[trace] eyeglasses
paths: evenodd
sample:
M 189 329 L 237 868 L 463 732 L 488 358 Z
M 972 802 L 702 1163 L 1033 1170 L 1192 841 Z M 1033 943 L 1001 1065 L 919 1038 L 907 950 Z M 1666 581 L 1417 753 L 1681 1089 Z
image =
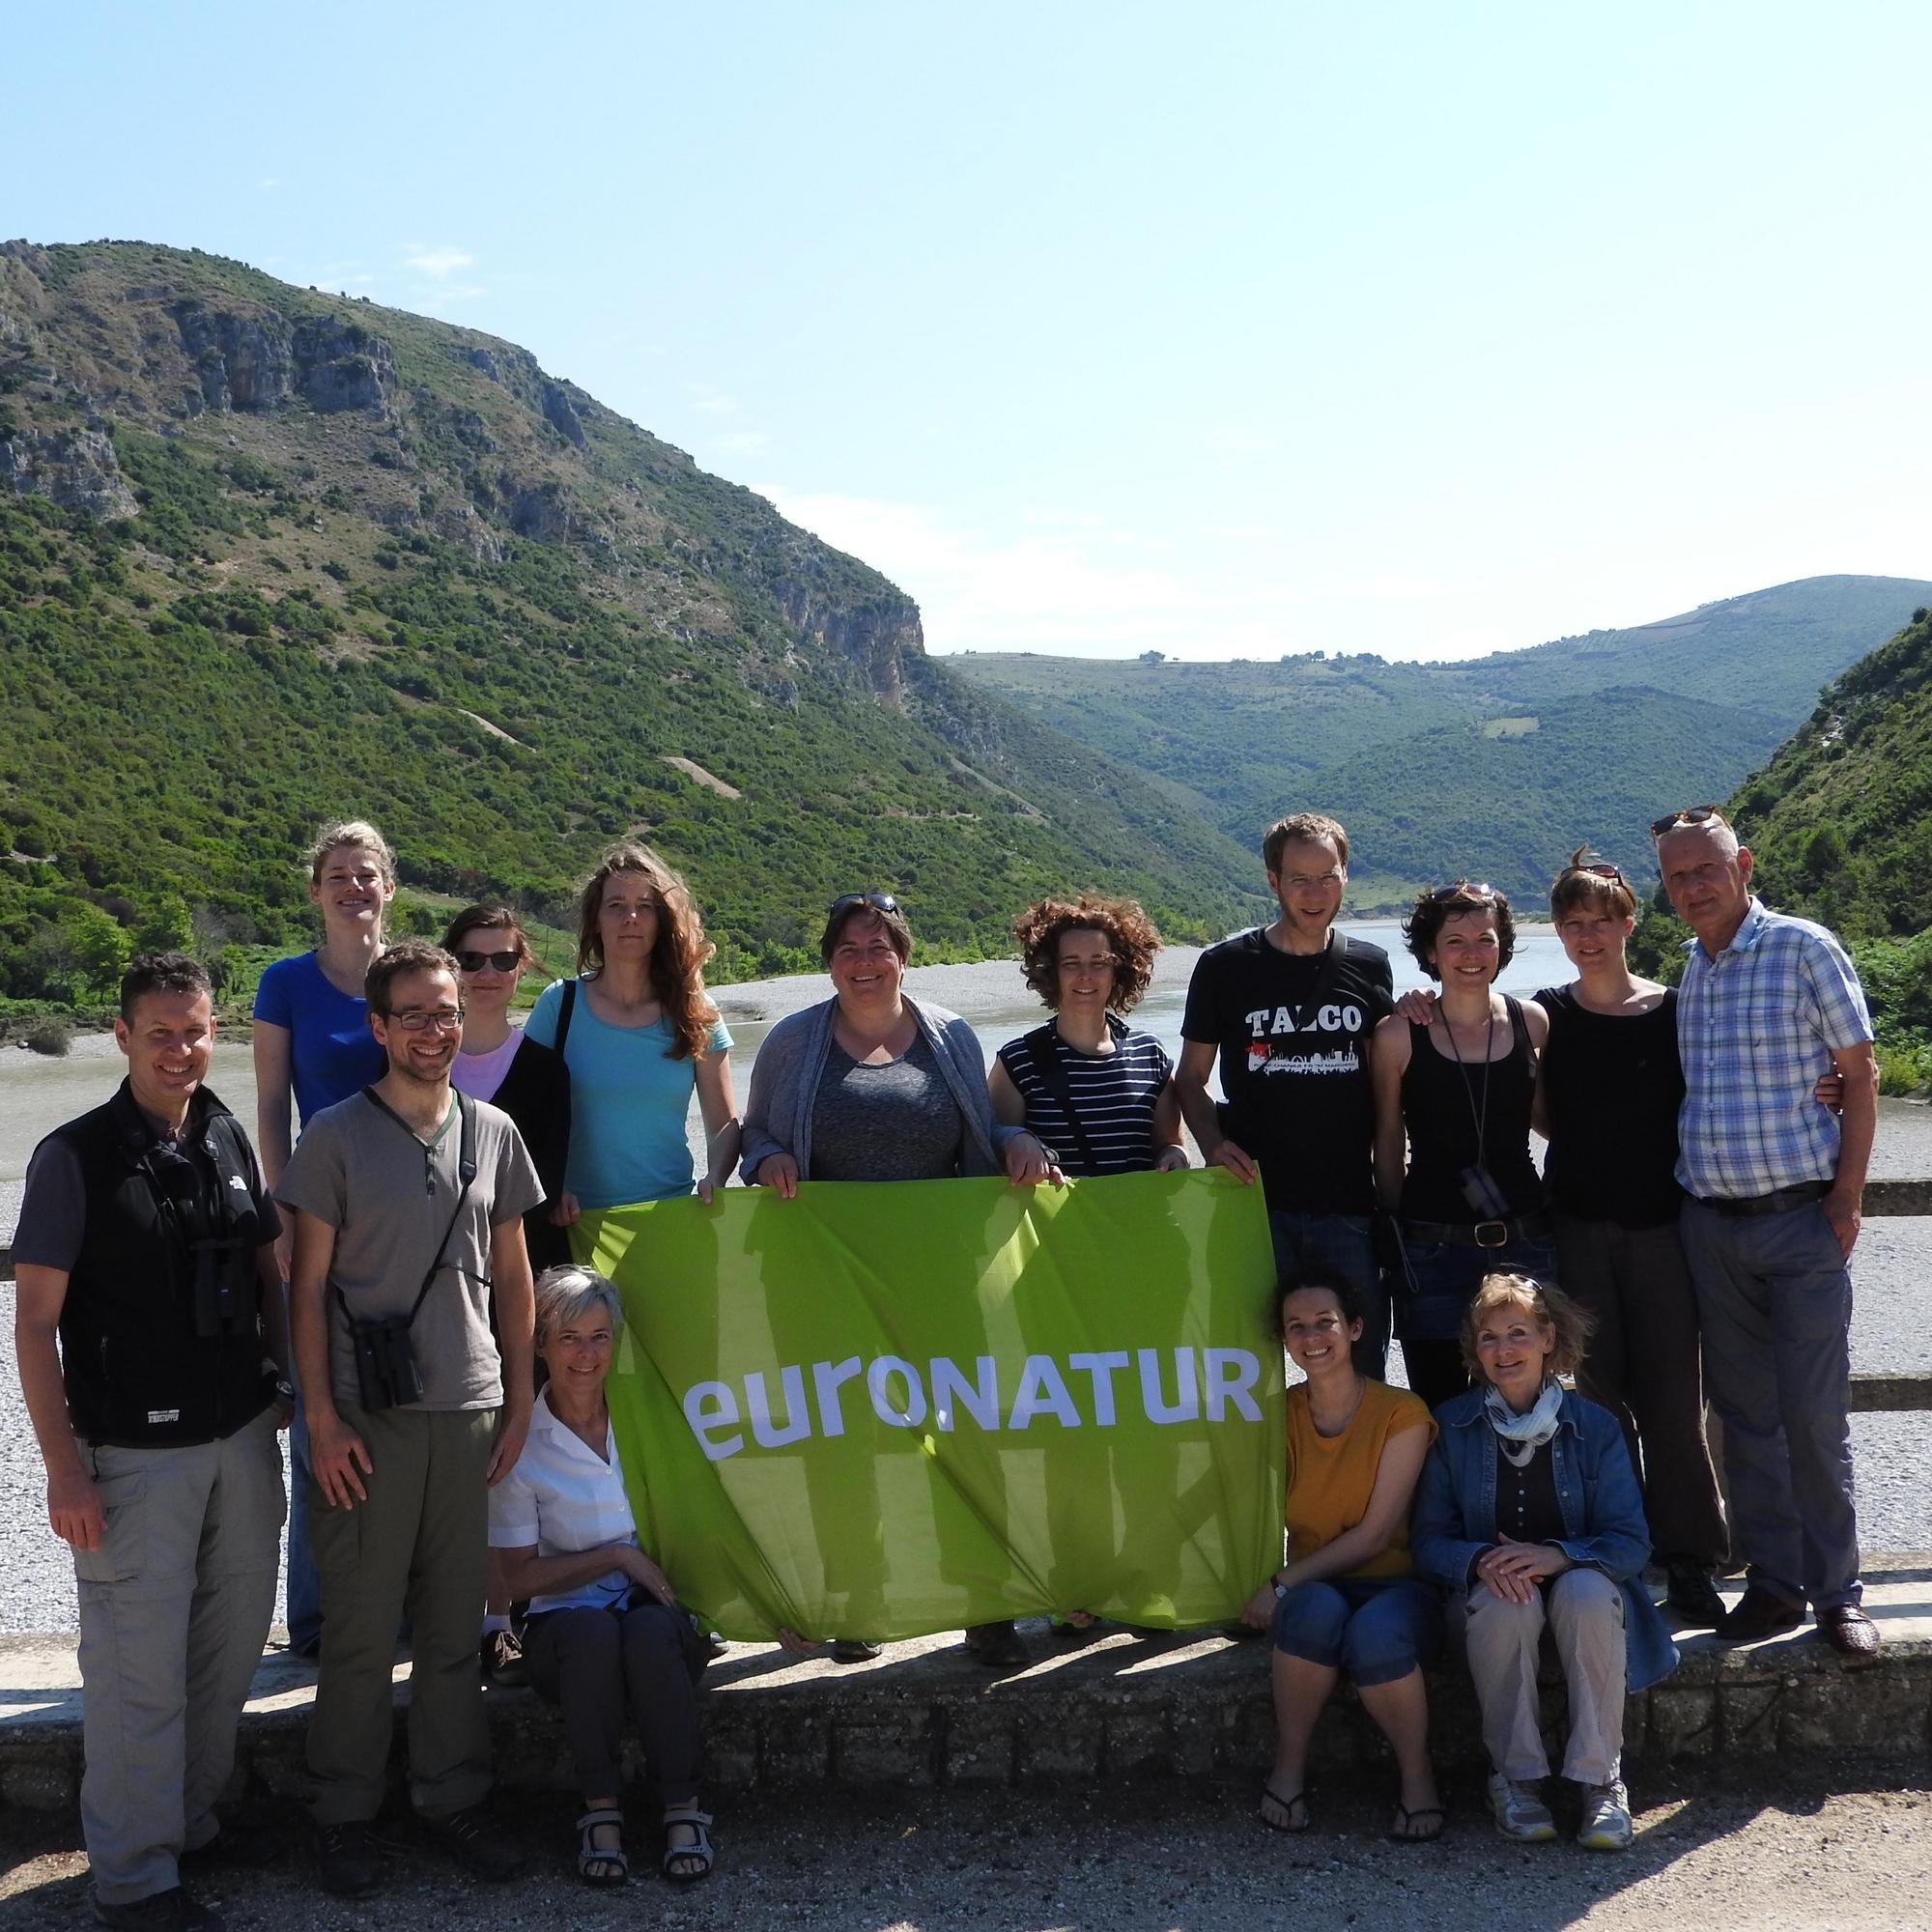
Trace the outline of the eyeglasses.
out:
M 845 894 L 835 900 L 829 909 L 828 917 L 835 917 L 846 909 L 861 905 L 868 906 L 885 913 L 899 914 L 899 903 L 893 895 L 878 890 Z
M 1487 903 L 1495 901 L 1500 895 L 1492 884 L 1458 880 L 1446 886 L 1435 889 L 1428 895 L 1429 902 L 1435 903 L 1464 901 Z
M 1566 867 L 1560 876 L 1565 878 L 1582 874 L 1611 880 L 1628 888 L 1629 882 L 1619 867 L 1609 862 L 1592 862 Z
M 418 1033 L 433 1028 L 440 1032 L 452 1033 L 459 1032 L 463 1023 L 464 1013 L 463 1009 L 431 1010 L 410 1009 L 391 1012 L 384 1015 L 405 1031 Z
M 1670 812 L 1651 822 L 1650 829 L 1653 838 L 1661 838 L 1678 827 L 1694 827 L 1713 821 L 1724 825 L 1730 824 L 1722 809 L 1715 805 L 1701 805 Z
M 472 974 L 482 971 L 487 966 L 498 972 L 507 973 L 519 969 L 524 961 L 521 951 L 500 951 L 488 953 L 468 950 L 458 952 L 456 955 L 458 965 L 463 972 Z

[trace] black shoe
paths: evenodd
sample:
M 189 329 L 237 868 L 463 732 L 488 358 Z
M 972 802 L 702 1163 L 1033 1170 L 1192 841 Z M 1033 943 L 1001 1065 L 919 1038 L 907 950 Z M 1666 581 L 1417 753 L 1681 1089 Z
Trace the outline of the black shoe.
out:
M 1753 1583 L 1747 1583 L 1745 1593 L 1737 1605 L 1719 1618 L 1714 1627 L 1716 1635 L 1722 1641 L 1732 1643 L 1750 1642 L 1788 1633 L 1799 1628 L 1804 1621 L 1803 1606 L 1790 1605 L 1771 1591 Z
M 499 1629 L 482 1634 L 479 1651 L 480 1669 L 483 1682 L 487 1685 L 504 1689 L 523 1688 L 528 1685 L 528 1671 L 521 1639 L 512 1629 Z
M 418 1822 L 425 1835 L 475 1877 L 500 1884 L 522 1876 L 526 1866 L 523 1855 L 504 1842 L 486 1806 L 478 1804 L 438 1818 L 418 1814 Z
M 1817 1615 L 1818 1634 L 1830 1647 L 1853 1661 L 1868 1662 L 1877 1657 L 1881 1649 L 1881 1635 L 1872 1621 L 1858 1605 L 1845 1605 L 1820 1610 Z
M 1010 1619 L 967 1628 L 964 1634 L 965 1647 L 977 1662 L 990 1669 L 1009 1669 L 1022 1667 L 1031 1662 L 1030 1653 Z
M 835 1638 L 831 1644 L 830 1655 L 833 1662 L 846 1664 L 869 1662 L 881 1656 L 882 1646 L 867 1640 L 852 1638 Z
M 107 1903 L 95 1894 L 91 1903 L 96 1922 L 107 1926 L 127 1929 L 130 1932 L 225 1932 L 225 1920 L 217 1914 L 193 1899 L 182 1887 L 178 1887 L 128 1903 Z
M 378 1889 L 382 1880 L 377 1844 L 368 1824 L 356 1820 L 317 1826 L 315 1845 L 319 1883 L 326 1892 L 344 1897 L 361 1896 Z
M 1716 1628 L 1727 1614 L 1724 1604 L 1706 1566 L 1697 1558 L 1680 1555 L 1666 1559 L 1667 1602 L 1683 1627 L 1695 1629 Z

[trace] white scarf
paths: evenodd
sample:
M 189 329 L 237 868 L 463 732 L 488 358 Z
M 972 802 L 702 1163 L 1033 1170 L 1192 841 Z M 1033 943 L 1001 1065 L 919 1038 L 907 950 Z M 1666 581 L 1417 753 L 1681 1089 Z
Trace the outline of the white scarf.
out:
M 1545 1379 L 1535 1405 L 1523 1414 L 1515 1413 L 1493 1384 L 1485 1391 L 1484 1406 L 1486 1418 L 1498 1439 L 1499 1448 L 1515 1468 L 1526 1467 L 1536 1450 L 1550 1441 L 1557 1430 L 1564 1390 L 1554 1377 Z

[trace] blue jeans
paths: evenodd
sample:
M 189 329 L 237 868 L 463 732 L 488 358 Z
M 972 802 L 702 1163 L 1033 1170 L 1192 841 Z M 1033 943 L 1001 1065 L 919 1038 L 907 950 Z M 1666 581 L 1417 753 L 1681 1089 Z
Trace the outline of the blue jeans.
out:
M 1268 1213 L 1277 1273 L 1316 1280 L 1328 1275 L 1353 1291 L 1362 1310 L 1363 1331 L 1351 1353 L 1358 1373 L 1378 1380 L 1384 1378 L 1389 1333 L 1389 1301 L 1375 1251 L 1372 1217 L 1364 1215 L 1327 1214 L 1284 1210 Z
M 1724 1425 L 1724 1461 L 1729 1479 L 1733 1550 L 1747 1562 L 1749 1578 L 1795 1606 L 1808 1599 L 1819 1610 L 1861 1602 L 1861 1590 L 1846 1395 L 1852 1286 L 1843 1251 L 1821 1208 L 1815 1203 L 1757 1217 L 1728 1217 L 1690 1201 L 1681 1209 L 1680 1232 L 1695 1289 L 1703 1334 L 1706 1385 Z
M 1402 1342 L 1408 1385 L 1433 1409 L 1468 1387 L 1468 1376 L 1461 1354 L 1460 1334 L 1464 1312 L 1485 1276 L 1493 1272 L 1521 1272 L 1549 1283 L 1557 1281 L 1554 1240 L 1544 1238 L 1518 1238 L 1496 1248 L 1451 1241 L 1426 1242 L 1413 1240 L 1404 1234 L 1405 1278 L 1397 1287 L 1395 1329 Z
M 1410 1674 L 1436 1648 L 1442 1618 L 1435 1589 L 1413 1577 L 1378 1578 L 1342 1577 L 1305 1582 L 1291 1588 L 1277 1604 L 1272 1639 L 1277 1650 L 1321 1666 L 1346 1670 L 1359 1688 L 1395 1682 Z

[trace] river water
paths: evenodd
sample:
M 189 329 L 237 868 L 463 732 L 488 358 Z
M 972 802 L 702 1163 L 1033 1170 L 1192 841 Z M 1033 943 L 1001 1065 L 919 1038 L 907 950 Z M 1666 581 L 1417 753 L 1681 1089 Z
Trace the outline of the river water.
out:
M 0 1547 L 18 1556 L 0 1568 L 0 1632 L 71 1628 L 73 1621 L 72 1572 L 65 1551 L 44 1529 L 40 1468 L 9 1353 L 0 1373 Z M 1922 1316 L 1923 1284 L 1932 1274 L 1932 1220 L 1889 1219 L 1868 1223 L 1857 1255 L 1853 1366 L 1863 1371 L 1932 1371 L 1932 1327 Z M 0 1244 L 12 1239 L 26 1161 L 43 1134 L 107 1097 L 122 1075 L 122 1061 L 110 1038 L 86 1037 L 65 1060 L 0 1049 Z M 1932 1464 L 1932 1413 L 1854 1417 L 1861 1530 L 1868 1549 L 1932 1552 L 1932 1497 L 1924 1473 Z M 974 1023 L 987 1055 L 1044 1017 L 1012 961 L 913 968 L 906 978 L 909 992 L 961 1012 Z M 720 987 L 716 996 L 733 1035 L 733 1084 L 741 1106 L 759 1044 L 777 1018 L 828 996 L 831 982 L 819 975 Z M 1932 1109 L 1915 1102 L 1882 1100 L 1874 1177 L 1932 1178 Z M 1178 1056 L 1186 983 L 1199 951 L 1176 946 L 1165 951 L 1135 1019 Z M 1552 930 L 1525 925 L 1499 985 L 1520 997 L 1573 977 Z M 243 1042 L 217 1041 L 209 1084 L 253 1131 L 255 1095 L 249 1049 Z M 1429 982 L 1406 953 L 1395 922 L 1360 922 L 1348 928 L 1389 951 L 1398 991 Z M 0 1284 L 0 1322 L 11 1331 L 13 1288 Z M 699 1130 L 694 1106 L 691 1128 L 696 1151 Z

